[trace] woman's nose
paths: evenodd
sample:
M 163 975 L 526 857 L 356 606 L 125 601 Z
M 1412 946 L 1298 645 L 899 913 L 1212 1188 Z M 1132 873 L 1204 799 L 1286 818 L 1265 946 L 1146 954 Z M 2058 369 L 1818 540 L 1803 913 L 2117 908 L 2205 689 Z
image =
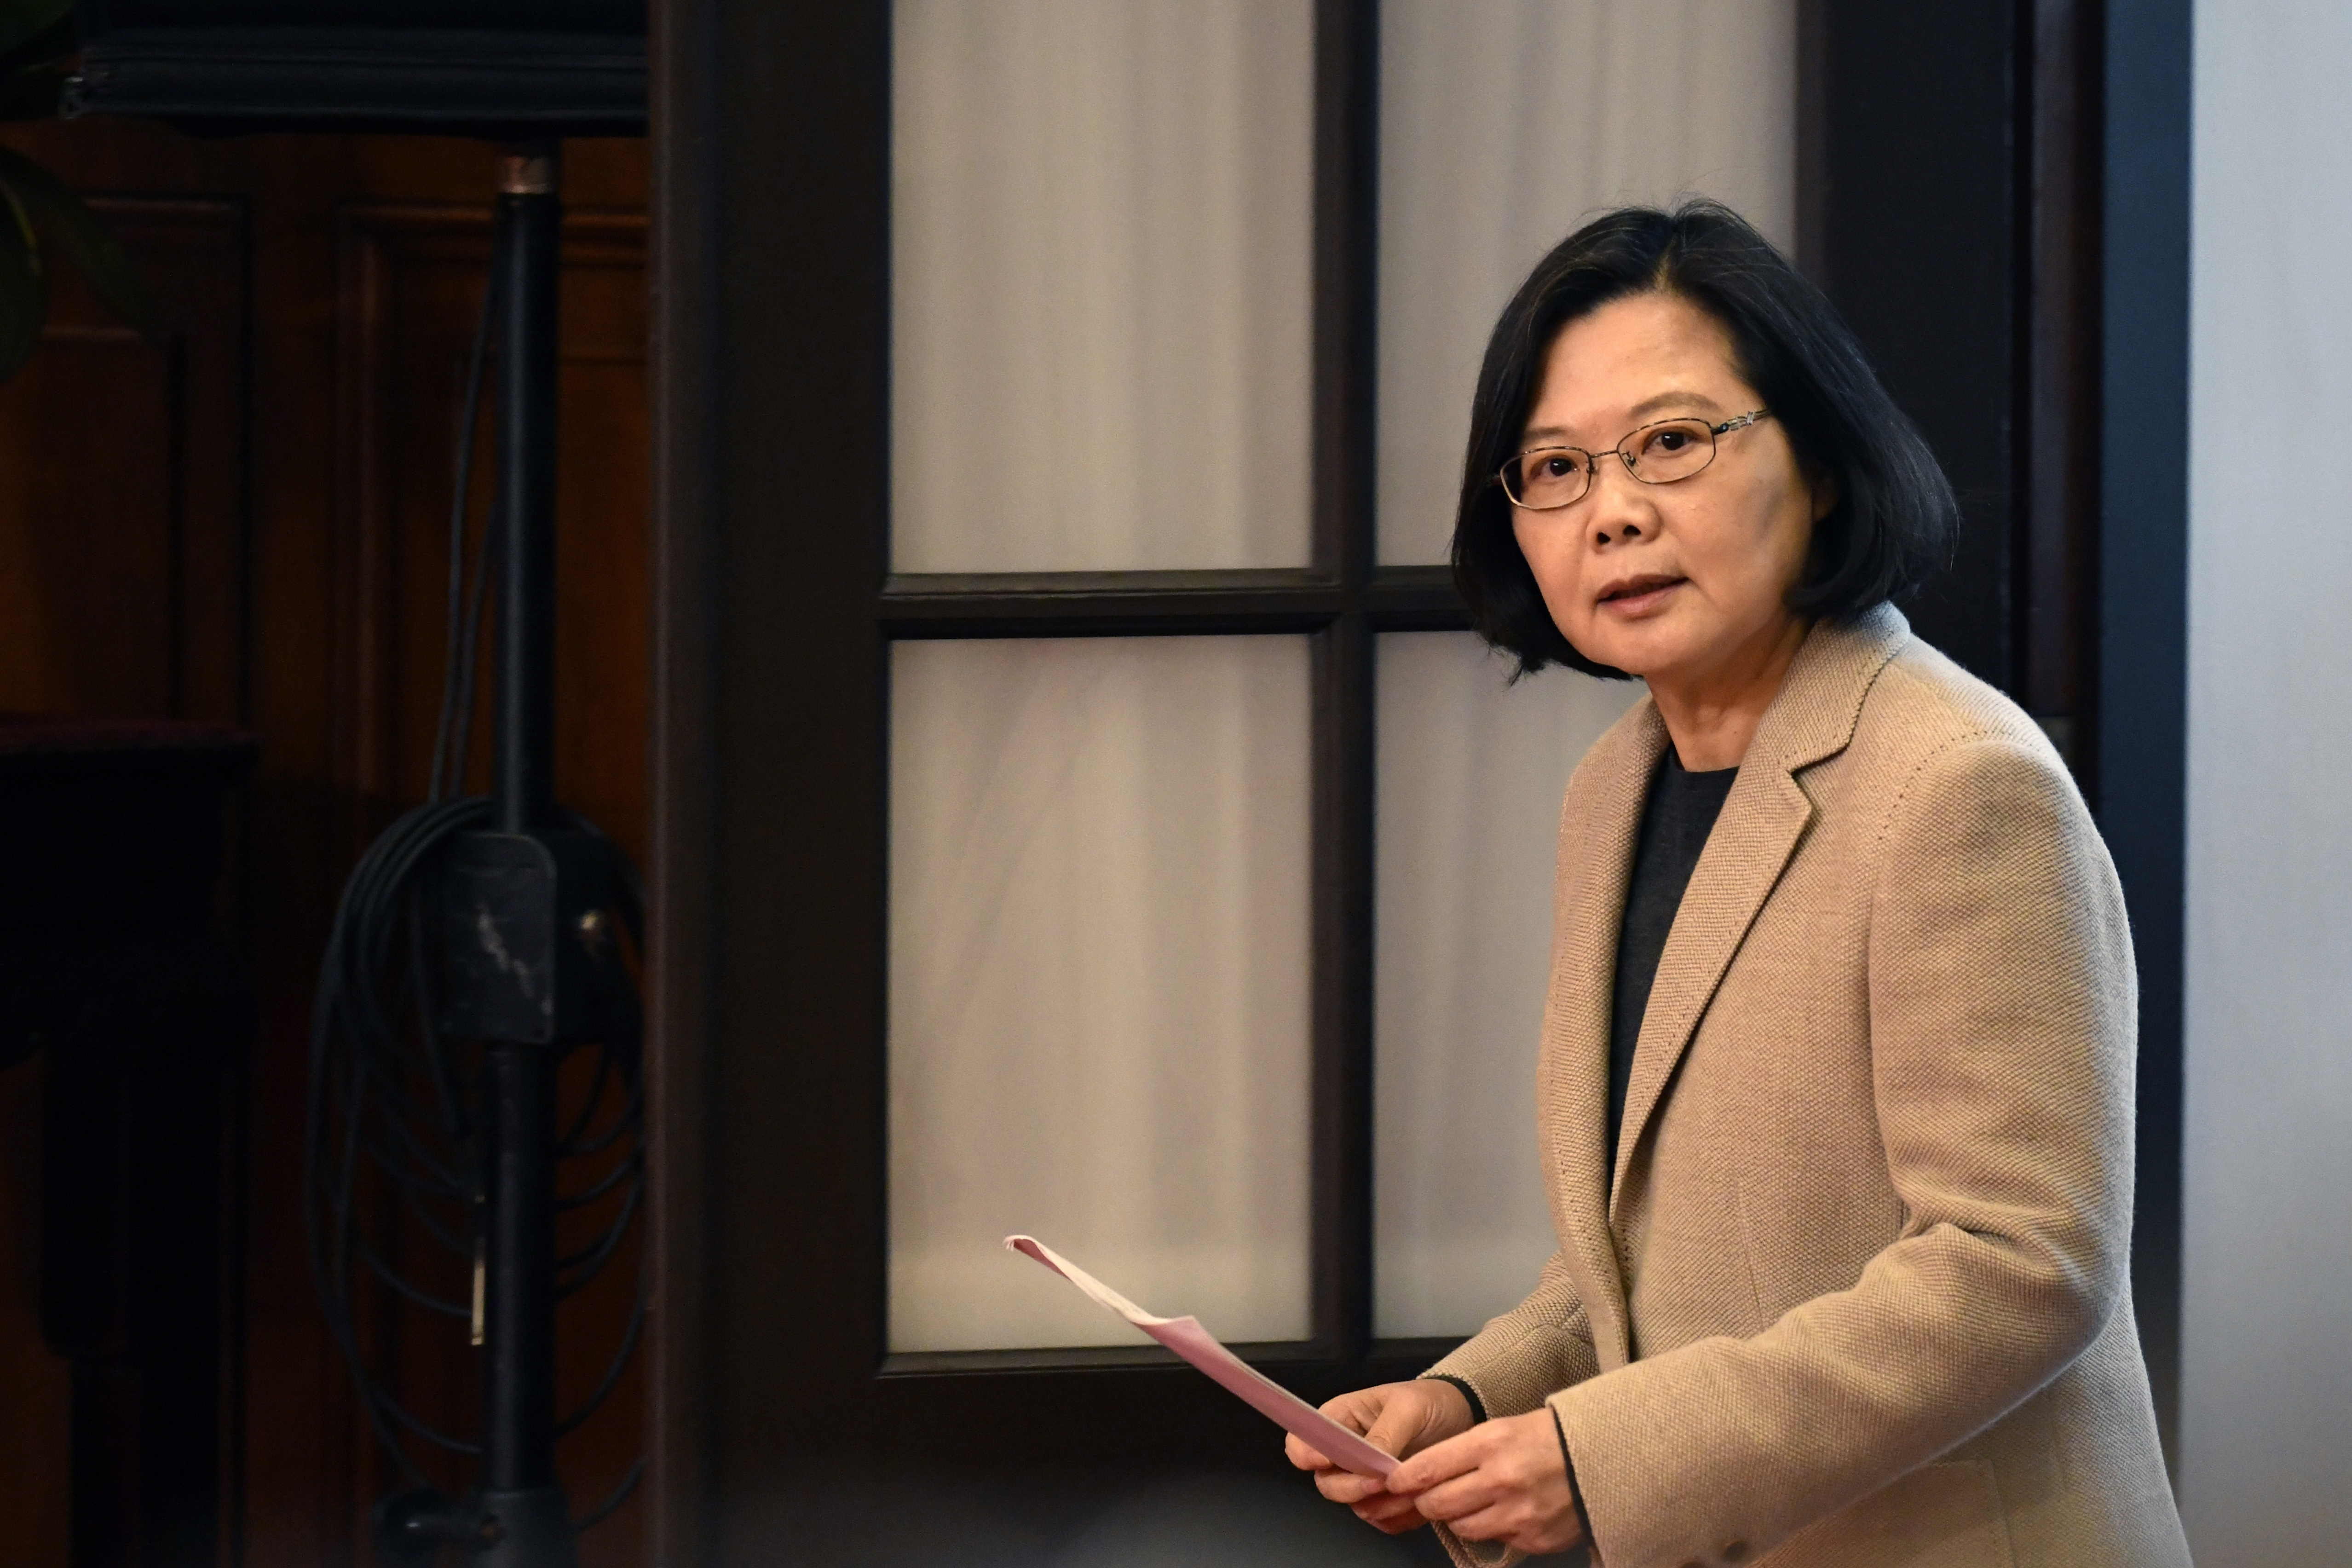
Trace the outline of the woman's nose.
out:
M 1613 454 L 1601 454 L 1594 459 L 1596 470 L 1592 477 L 1592 513 L 1590 521 L 1595 547 L 1634 542 L 1647 535 L 1655 519 L 1643 487 L 1626 468 L 1622 459 Z

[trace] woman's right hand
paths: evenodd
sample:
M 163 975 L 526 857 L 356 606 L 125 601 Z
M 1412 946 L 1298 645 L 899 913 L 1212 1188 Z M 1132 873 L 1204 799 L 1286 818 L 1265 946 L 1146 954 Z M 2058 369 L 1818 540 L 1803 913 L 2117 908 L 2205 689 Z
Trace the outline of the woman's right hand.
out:
M 1376 1386 L 1343 1394 L 1321 1406 L 1322 1413 L 1365 1437 L 1372 1446 L 1401 1458 L 1467 1430 L 1475 1424 L 1469 1402 L 1457 1386 L 1440 1379 L 1421 1379 Z M 1404 1533 L 1425 1522 L 1412 1499 L 1390 1494 L 1380 1480 L 1342 1469 L 1299 1437 L 1288 1436 L 1285 1450 L 1295 1467 L 1314 1472 L 1318 1491 L 1327 1499 L 1349 1505 L 1359 1517 L 1391 1534 Z

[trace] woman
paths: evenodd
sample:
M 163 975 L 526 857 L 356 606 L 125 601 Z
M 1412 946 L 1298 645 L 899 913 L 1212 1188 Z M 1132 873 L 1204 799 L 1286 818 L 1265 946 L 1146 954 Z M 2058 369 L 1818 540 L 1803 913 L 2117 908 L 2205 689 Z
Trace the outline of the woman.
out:
M 1539 1148 L 1559 1247 L 1528 1298 L 1416 1381 L 1359 1391 L 1325 1408 L 1404 1460 L 1386 1485 L 1339 1470 L 1294 1437 L 1290 1456 L 1328 1496 L 1391 1532 L 1433 1520 L 1458 1562 L 1487 1563 L 1589 1542 L 1605 1568 L 1767 1563 L 1785 1568 L 2145 1568 L 2189 1562 L 2164 1469 L 2127 1289 L 2136 993 L 2126 913 L 2111 863 L 2060 758 L 2016 706 L 1916 639 L 1891 604 L 1943 554 L 1957 516 L 1948 484 L 1822 297 L 1735 214 L 1700 203 L 1612 214 L 1573 235 L 1539 265 L 1497 323 L 1481 373 L 1454 550 L 1457 579 L 1482 633 L 1531 672 L 1550 664 L 1644 679 L 1650 692 L 1574 770 L 1561 816 L 1555 940 L 1538 1090 Z

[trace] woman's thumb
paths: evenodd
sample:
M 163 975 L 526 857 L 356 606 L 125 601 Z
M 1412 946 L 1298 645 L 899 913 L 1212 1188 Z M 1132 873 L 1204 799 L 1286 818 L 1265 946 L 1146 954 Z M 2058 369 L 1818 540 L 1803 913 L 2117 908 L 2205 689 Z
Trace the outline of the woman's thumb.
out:
M 1402 1458 L 1407 1446 L 1424 1426 L 1426 1414 L 1420 1400 L 1410 1397 L 1394 1397 L 1388 1400 L 1378 1417 L 1365 1433 L 1366 1440 L 1384 1453 Z

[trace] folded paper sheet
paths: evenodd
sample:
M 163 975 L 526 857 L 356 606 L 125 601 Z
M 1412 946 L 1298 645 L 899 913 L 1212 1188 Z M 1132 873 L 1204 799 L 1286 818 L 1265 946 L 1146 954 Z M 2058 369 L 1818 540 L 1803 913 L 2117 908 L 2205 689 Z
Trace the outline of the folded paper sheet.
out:
M 1006 1237 L 1003 1244 L 1058 1273 L 1102 1307 L 1125 1319 L 1284 1428 L 1351 1472 L 1384 1479 L 1399 1462 L 1241 1361 L 1190 1316 L 1171 1319 L 1151 1315 L 1031 1237 L 1017 1235 Z

